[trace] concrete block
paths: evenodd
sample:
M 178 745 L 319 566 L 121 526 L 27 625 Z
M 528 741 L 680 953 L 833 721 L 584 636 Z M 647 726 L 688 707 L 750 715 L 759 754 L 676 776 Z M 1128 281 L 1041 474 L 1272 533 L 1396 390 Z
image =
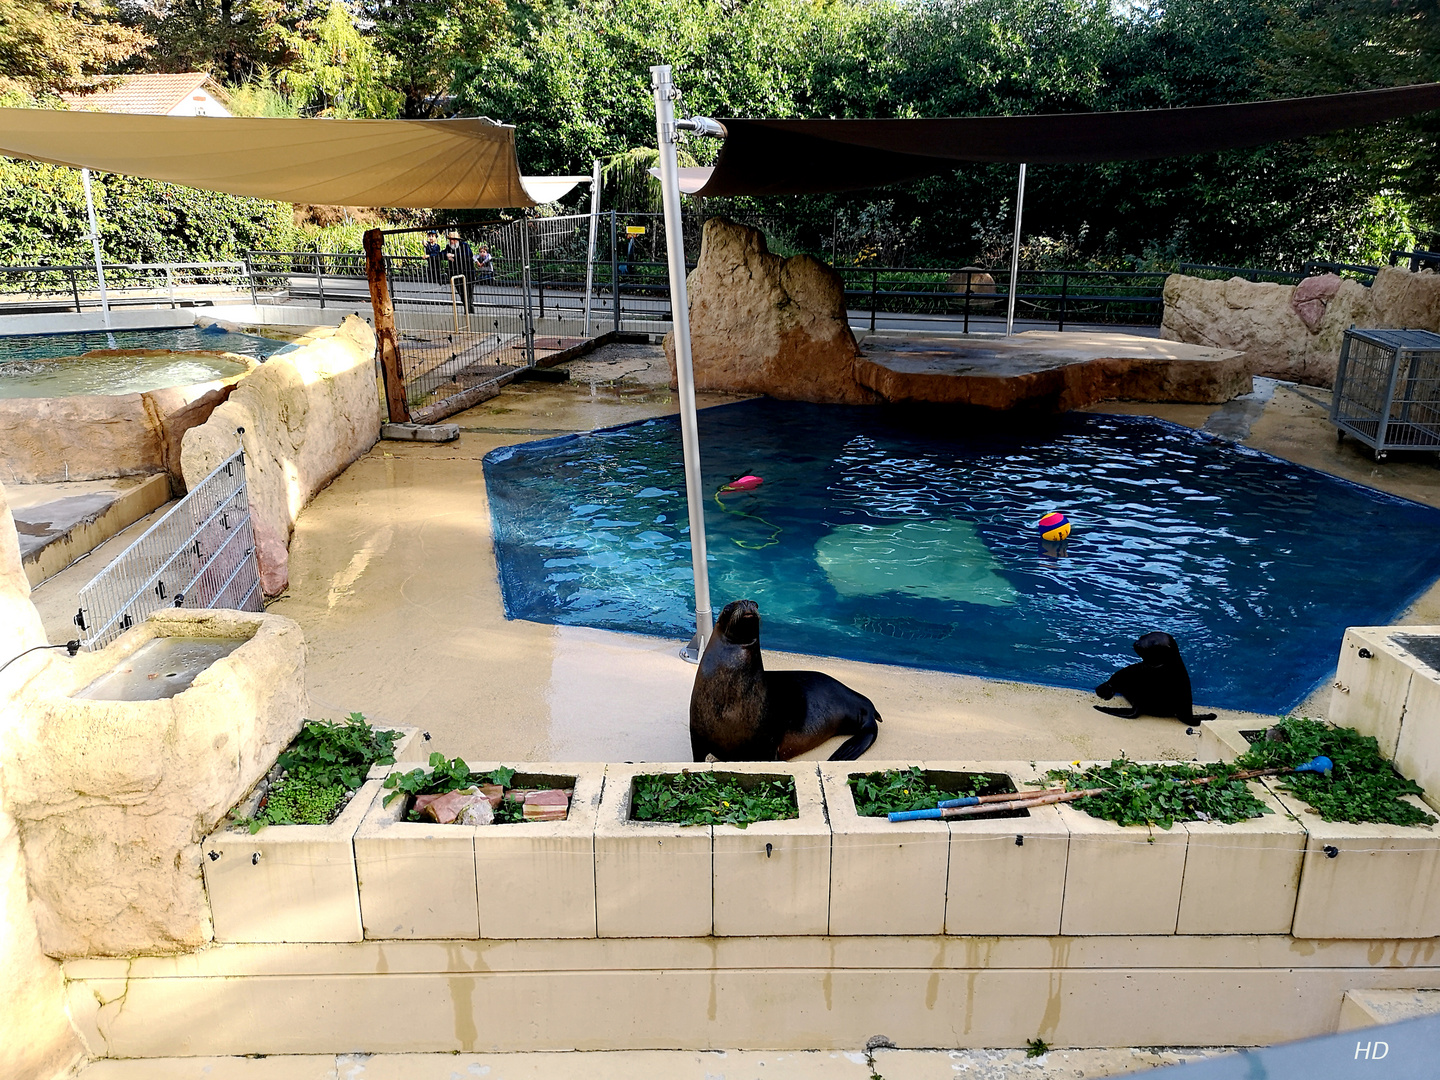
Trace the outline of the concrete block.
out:
M 822 762 L 819 769 L 832 833 L 829 933 L 836 935 L 937 934 L 943 932 L 950 831 L 943 821 L 919 821 L 890 824 L 885 818 L 858 816 L 849 782 L 850 777 L 913 767 L 919 762 L 864 761 L 860 762 Z
M 710 826 L 684 826 L 631 820 L 634 779 L 642 775 L 663 775 L 682 771 L 709 771 L 710 765 L 693 763 L 649 763 L 642 765 L 607 765 L 603 793 L 594 833 L 597 932 L 600 937 L 691 937 L 711 935 L 713 924 L 712 834 Z
M 1440 833 L 1435 826 L 1404 827 L 1388 825 L 1327 822 L 1306 808 L 1303 801 L 1278 789 L 1278 782 L 1268 779 L 1265 784 L 1308 832 L 1292 930 L 1296 938 L 1340 939 L 1426 938 L 1440 936 Z M 1424 803 L 1413 797 L 1407 799 L 1423 809 Z
M 800 762 L 718 763 L 711 768 L 716 775 L 735 778 L 743 785 L 752 778 L 786 776 L 794 778 L 799 815 L 796 819 L 753 822 L 743 829 L 729 824 L 712 827 L 714 935 L 724 936 L 824 935 L 828 930 L 831 868 L 831 834 L 820 784 L 818 768 L 814 762 Z
M 1182 825 L 1189 836 L 1176 932 L 1182 934 L 1288 934 L 1293 920 L 1306 840 L 1306 831 L 1260 782 L 1249 782 L 1249 789 L 1275 812 L 1237 824 L 1187 822 Z
M 474 827 L 404 821 L 410 798 L 400 793 L 386 806 L 385 797 L 394 793 L 380 788 L 354 837 L 355 864 L 363 933 L 366 939 L 477 939 L 480 933 L 475 870 Z
M 386 423 L 381 426 L 381 438 L 387 440 L 443 443 L 458 440 L 460 433 L 458 424 L 434 424 Z
M 1060 934 L 1066 935 L 1175 934 L 1189 835 L 1179 822 L 1170 829 L 1124 826 L 1094 817 L 1068 804 L 1057 804 L 1057 813 L 1070 833 Z M 1036 784 L 1049 769 L 1075 767 L 1073 762 L 1037 762 L 1027 772 L 1017 764 L 1018 779 Z M 1080 761 L 1082 769 L 1097 762 Z
M 366 780 L 334 823 L 323 826 L 297 825 L 267 826 L 253 836 L 244 830 L 228 830 L 211 834 L 201 845 L 203 871 L 218 942 L 350 942 L 363 940 L 363 931 L 353 843 L 356 832 L 381 788 L 381 780 Z
M 519 787 L 574 788 L 568 813 L 564 821 L 541 821 L 475 828 L 475 874 L 478 887 L 481 938 L 591 938 L 596 936 L 595 832 L 606 768 L 598 764 L 550 764 L 528 763 L 518 767 L 514 783 Z M 481 773 L 497 766 L 488 764 L 473 767 Z
M 1218 719 L 1199 723 L 1200 737 L 1197 759 L 1202 762 L 1231 762 L 1249 750 L 1249 741 L 1241 732 L 1255 730 L 1259 721 Z
M 944 932 L 951 935 L 982 936 L 1007 935 L 1055 935 L 1060 933 L 1069 853 L 1070 831 L 1055 805 L 1020 811 L 1018 817 L 967 819 L 951 819 L 947 824 L 950 834 Z M 1029 767 L 1022 763 L 929 763 L 925 766 L 935 784 L 950 787 L 948 773 L 976 773 L 1005 778 L 1018 792 L 1023 786 L 1019 781 Z
M 1346 992 L 1342 1001 L 1338 1031 L 1345 1031 L 1402 1021 L 1440 1013 L 1440 990 L 1352 990 Z
M 395 763 L 391 765 L 372 765 L 367 774 L 367 779 L 384 779 L 394 768 L 401 767 L 401 771 L 409 771 L 406 767 L 412 763 L 423 763 L 428 760 L 428 745 L 418 727 L 373 725 L 380 730 L 395 730 L 401 733 L 394 746 Z
M 1335 725 L 1349 727 L 1377 738 L 1382 755 L 1394 759 L 1412 676 L 1411 657 L 1391 641 L 1389 635 L 1395 628 L 1375 627 L 1351 627 L 1346 630 L 1340 651 L 1335 682 L 1327 719 Z
M 1425 790 L 1424 800 L 1433 808 L 1440 807 L 1440 673 L 1408 652 L 1412 674 L 1402 722 L 1393 761 L 1402 774 L 1416 780 Z

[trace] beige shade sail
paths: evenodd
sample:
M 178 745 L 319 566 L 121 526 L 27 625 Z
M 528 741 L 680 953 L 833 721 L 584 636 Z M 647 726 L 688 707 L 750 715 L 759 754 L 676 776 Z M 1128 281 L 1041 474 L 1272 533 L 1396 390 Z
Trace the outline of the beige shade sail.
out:
M 168 181 L 197 188 L 286 202 L 389 207 L 462 208 L 528 207 L 535 204 L 520 179 L 512 127 L 481 119 L 414 121 L 162 116 L 0 108 L 0 155 Z

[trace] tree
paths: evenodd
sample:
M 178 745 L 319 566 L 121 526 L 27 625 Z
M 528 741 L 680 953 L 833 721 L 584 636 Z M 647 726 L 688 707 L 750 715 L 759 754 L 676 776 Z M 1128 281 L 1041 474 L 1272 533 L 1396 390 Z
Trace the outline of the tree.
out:
M 400 95 L 391 88 L 389 76 L 391 66 L 384 55 L 358 27 L 351 11 L 341 0 L 332 0 L 323 18 L 301 25 L 295 61 L 280 79 L 288 99 L 302 114 L 338 118 L 393 117 L 400 108 Z
M 318 0 L 121 0 L 121 10 L 128 22 L 144 31 L 154 42 L 144 58 L 147 71 L 206 71 L 231 84 L 243 83 L 263 68 L 284 68 L 295 60 L 301 41 L 300 25 L 324 19 L 328 3 Z
M 489 51 L 508 26 L 508 15 L 504 0 L 362 0 L 362 14 L 369 21 L 376 44 L 388 59 L 390 85 L 404 97 L 400 115 L 416 120 L 440 115 L 457 64 L 477 58 Z
M 150 43 L 141 31 L 118 24 L 115 9 L 103 0 L 0 0 L 0 98 L 7 104 L 22 104 L 32 99 L 85 88 L 89 77 L 131 57 Z

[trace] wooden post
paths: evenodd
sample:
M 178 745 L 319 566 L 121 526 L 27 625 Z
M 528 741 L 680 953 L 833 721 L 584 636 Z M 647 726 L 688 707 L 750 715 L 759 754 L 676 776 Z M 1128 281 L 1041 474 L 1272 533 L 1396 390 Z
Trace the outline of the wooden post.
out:
M 402 378 L 401 359 L 383 252 L 384 237 L 380 229 L 372 229 L 365 232 L 363 238 L 368 283 L 371 297 L 378 352 L 382 369 L 389 421 L 393 423 L 408 423 L 411 419 Z

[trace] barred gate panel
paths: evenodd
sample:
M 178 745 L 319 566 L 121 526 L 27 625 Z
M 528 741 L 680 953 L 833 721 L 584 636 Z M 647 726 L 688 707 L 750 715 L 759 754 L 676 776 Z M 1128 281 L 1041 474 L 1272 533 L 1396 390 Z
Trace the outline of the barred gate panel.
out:
M 79 592 L 80 607 L 75 620 L 86 650 L 101 648 L 154 611 L 167 607 L 263 610 L 245 475 L 243 449 L 227 459 Z

